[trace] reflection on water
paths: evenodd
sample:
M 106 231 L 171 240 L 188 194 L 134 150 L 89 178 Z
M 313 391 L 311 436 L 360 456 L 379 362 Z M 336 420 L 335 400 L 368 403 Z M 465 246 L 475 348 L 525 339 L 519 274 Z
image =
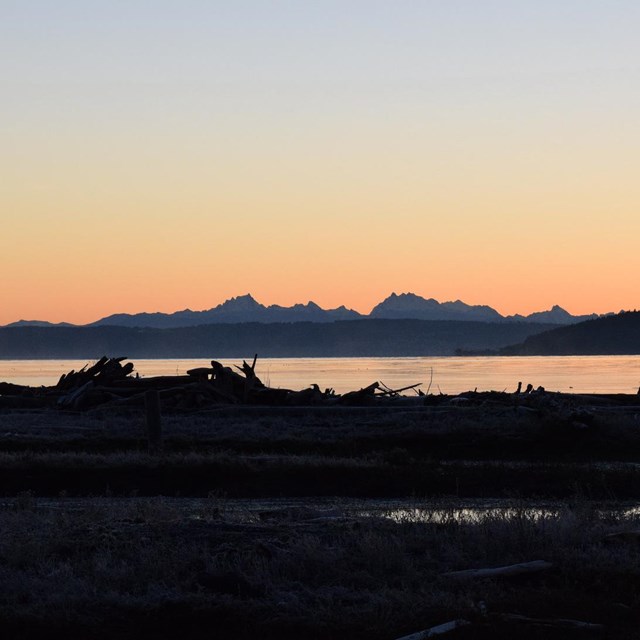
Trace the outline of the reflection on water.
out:
M 275 510 L 282 513 L 288 509 L 292 510 L 292 520 L 296 520 L 296 508 L 314 512 L 312 521 L 320 522 L 326 512 L 328 520 L 347 518 L 380 518 L 399 523 L 468 524 L 479 524 L 496 520 L 531 522 L 556 519 L 581 513 L 599 518 L 622 519 L 630 520 L 640 518 L 640 507 L 637 502 L 621 501 L 588 502 L 582 499 L 574 505 L 570 502 L 554 501 L 516 501 L 509 499 L 467 499 L 445 498 L 437 500 L 403 499 L 311 498 L 229 499 L 213 496 L 209 498 L 135 497 L 120 498 L 112 497 L 71 498 L 67 497 L 35 499 L 34 504 L 38 509 L 71 511 L 104 510 L 113 515 L 133 508 L 170 511 L 192 520 L 204 520 L 221 517 L 226 521 L 249 524 L 262 522 L 262 514 Z M 13 508 L 13 500 L 7 500 L 0 508 Z
M 445 508 L 437 508 L 431 507 L 397 508 L 367 511 L 361 511 L 360 515 L 384 517 L 399 523 L 406 522 L 415 522 L 441 524 L 445 524 L 453 522 L 460 524 L 477 524 L 484 521 L 498 519 L 528 521 L 536 521 L 559 518 L 570 509 L 564 504 L 558 502 L 531 506 L 514 506 L 506 499 L 503 504 L 483 505 L 481 500 L 477 504 L 460 508 L 452 506 Z M 625 505 L 621 503 L 606 503 L 591 506 L 594 515 L 600 518 L 608 516 L 612 516 L 627 518 L 638 518 L 640 514 L 640 508 L 636 505 Z
M 445 524 L 453 522 L 460 524 L 466 523 L 475 524 L 488 520 L 501 518 L 509 520 L 518 519 L 525 521 L 536 521 L 548 518 L 556 518 L 560 515 L 562 510 L 560 507 L 546 506 L 522 508 L 517 508 L 508 506 L 502 507 L 490 507 L 478 506 L 476 507 L 435 509 L 429 508 L 398 509 L 386 510 L 379 513 L 373 512 L 365 514 L 372 516 L 376 515 L 387 518 L 399 523 L 406 522 L 415 522 L 441 524 Z
M 544 387 L 550 391 L 585 393 L 635 393 L 640 385 L 640 356 L 532 356 L 526 357 L 414 357 L 388 358 L 272 358 L 258 359 L 257 373 L 267 385 L 274 387 L 300 389 L 315 383 L 322 388 L 332 387 L 339 393 L 360 388 L 379 380 L 393 389 L 421 382 L 424 392 L 452 394 L 475 389 L 479 390 L 515 391 L 518 381 Z M 36 386 L 55 384 L 62 373 L 81 368 L 88 361 L 68 360 L 0 360 L 0 381 L 5 381 Z M 136 370 L 143 376 L 168 375 L 183 375 L 190 368 L 208 366 L 209 361 L 205 359 L 135 359 Z M 239 364 L 240 360 L 221 360 L 227 365 Z

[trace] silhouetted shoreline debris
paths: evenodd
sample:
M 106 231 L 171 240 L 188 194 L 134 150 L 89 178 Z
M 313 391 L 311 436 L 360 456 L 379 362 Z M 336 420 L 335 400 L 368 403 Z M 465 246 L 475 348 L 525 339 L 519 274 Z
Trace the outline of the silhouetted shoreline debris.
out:
M 547 391 L 541 386 L 535 388 L 530 382 L 523 391 L 521 381 L 514 392 L 470 391 L 454 395 L 422 393 L 419 382 L 395 390 L 378 381 L 360 389 L 339 394 L 332 388 L 322 389 L 316 384 L 301 390 L 268 387 L 255 373 L 257 354 L 250 365 L 245 359 L 240 366 L 228 367 L 215 360 L 211 360 L 211 366 L 191 369 L 184 375 L 138 376 L 132 362 L 124 362 L 126 357 L 103 357 L 93 364 L 62 375 L 56 385 L 36 387 L 0 382 L 0 408 L 23 409 L 54 408 L 60 410 L 82 411 L 105 407 L 145 407 L 145 394 L 152 390 L 158 393 L 163 409 L 179 411 L 204 409 L 221 405 L 290 407 L 339 406 L 368 407 L 401 405 L 437 407 L 443 410 L 463 410 L 468 407 L 511 408 L 517 413 L 537 414 L 542 417 L 551 414 L 578 429 L 590 428 L 597 411 L 640 411 L 640 401 L 637 394 L 569 394 Z M 413 396 L 401 395 L 406 391 L 414 392 Z
M 383 400 L 398 398 L 403 391 L 414 390 L 418 394 L 419 383 L 394 390 L 377 381 L 361 389 L 338 395 L 333 388 L 322 389 L 316 384 L 301 390 L 267 387 L 255 373 L 257 354 L 251 364 L 243 360 L 241 365 L 232 368 L 212 359 L 210 367 L 200 367 L 187 370 L 186 375 L 142 377 L 135 373 L 132 361 L 124 363 L 125 357 L 111 358 L 104 356 L 91 366 L 87 365 L 78 371 L 73 370 L 61 376 L 57 384 L 53 386 L 32 387 L 0 381 L 0 408 L 51 408 L 79 411 L 105 406 L 145 406 L 145 393 L 151 390 L 157 391 L 164 408 L 179 410 L 204 408 L 216 405 L 312 406 L 325 405 L 369 406 Z

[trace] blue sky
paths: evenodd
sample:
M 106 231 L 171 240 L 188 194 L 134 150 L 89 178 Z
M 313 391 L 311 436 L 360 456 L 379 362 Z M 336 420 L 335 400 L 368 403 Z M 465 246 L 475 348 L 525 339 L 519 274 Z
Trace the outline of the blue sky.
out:
M 81 286 L 59 302 L 48 292 L 67 285 L 76 261 L 101 243 L 121 244 L 137 274 L 126 273 L 115 255 L 105 274 L 97 266 L 86 273 L 101 292 L 85 309 L 86 319 L 109 312 L 209 306 L 249 290 L 266 303 L 286 303 L 313 298 L 329 307 L 344 303 L 364 311 L 392 290 L 413 290 L 425 296 L 491 304 L 505 313 L 528 312 L 560 302 L 576 313 L 636 307 L 635 291 L 625 274 L 640 267 L 632 241 L 640 231 L 638 170 L 640 150 L 640 3 L 628 1 L 326 1 L 322 2 L 0 1 L 0 169 L 6 181 L 0 188 L 0 205 L 6 220 L 0 245 L 7 268 L 18 271 L 25 261 L 33 266 L 25 281 L 3 292 L 10 320 L 29 315 L 60 317 Z M 195 265 L 207 260 L 209 247 L 204 238 L 216 240 L 221 257 L 235 266 L 212 285 Z M 168 254 L 181 264 L 180 278 L 160 264 Z M 546 274 L 539 284 L 519 289 L 530 272 Z M 139 275 L 150 262 L 156 265 L 159 280 Z M 588 298 L 576 285 L 585 279 L 594 284 Z M 381 256 L 391 256 L 373 284 L 368 274 L 379 271 Z M 234 264 L 239 246 L 253 259 Z

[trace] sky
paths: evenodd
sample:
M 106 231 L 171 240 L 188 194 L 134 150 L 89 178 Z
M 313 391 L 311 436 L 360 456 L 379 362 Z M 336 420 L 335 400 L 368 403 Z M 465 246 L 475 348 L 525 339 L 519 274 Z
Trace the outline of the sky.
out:
M 343 304 L 365 313 L 393 291 L 492 306 L 502 313 L 529 313 L 559 304 L 575 314 L 637 308 L 640 265 L 640 4 L 635 0 L 251 0 L 0 0 L 0 325 L 23 318 L 86 323 L 112 313 L 210 308 L 233 296 L 251 293 L 262 303 L 287 305 L 312 300 L 327 308 Z

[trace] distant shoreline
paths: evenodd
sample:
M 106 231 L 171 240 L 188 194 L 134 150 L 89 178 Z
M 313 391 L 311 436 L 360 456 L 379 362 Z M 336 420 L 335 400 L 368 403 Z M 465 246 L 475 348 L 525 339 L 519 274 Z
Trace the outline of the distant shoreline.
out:
M 112 326 L 90 327 L 20 327 L 0 328 L 0 359 L 52 359 L 97 358 L 105 354 L 125 354 L 131 358 L 186 358 L 209 357 L 212 353 L 219 357 L 235 357 L 257 352 L 263 357 L 356 357 L 451 356 L 458 351 L 497 350 L 523 341 L 529 336 L 549 329 L 549 325 L 540 323 L 499 323 L 459 321 L 361 319 L 321 323 L 305 322 L 264 324 L 260 323 L 217 324 L 169 329 L 139 328 Z

